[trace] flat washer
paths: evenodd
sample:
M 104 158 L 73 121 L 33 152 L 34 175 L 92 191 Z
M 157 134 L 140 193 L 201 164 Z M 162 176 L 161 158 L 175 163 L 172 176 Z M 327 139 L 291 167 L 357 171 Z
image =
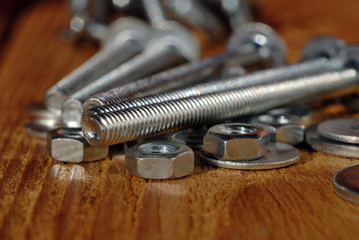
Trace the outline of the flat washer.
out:
M 25 125 L 26 132 L 30 135 L 45 140 L 47 137 L 47 132 L 53 129 L 61 127 L 63 125 L 59 119 L 51 118 L 38 118 L 34 120 L 33 120 Z
M 268 153 L 261 158 L 260 159 L 252 160 L 228 161 L 230 160 L 219 160 L 207 155 L 202 152 L 200 153 L 201 159 L 202 159 L 209 164 L 220 167 L 227 168 L 245 170 L 265 170 L 279 168 L 288 166 L 297 163 L 300 159 L 300 154 L 299 150 L 292 146 L 284 143 L 270 143 Z
M 332 140 L 322 137 L 318 134 L 317 129 L 318 124 L 314 124 L 305 130 L 306 141 L 314 150 L 322 152 L 339 156 L 359 158 L 359 146 L 356 144 L 345 143 Z
M 354 203 L 359 204 L 359 164 L 355 165 L 353 165 L 342 169 L 335 174 L 333 178 L 334 189 L 337 194 L 341 197 L 349 201 Z
M 348 118 L 344 119 L 338 119 L 328 120 L 323 122 L 319 124 L 317 128 L 318 134 L 329 139 L 341 142 L 359 144 L 359 119 L 355 118 Z

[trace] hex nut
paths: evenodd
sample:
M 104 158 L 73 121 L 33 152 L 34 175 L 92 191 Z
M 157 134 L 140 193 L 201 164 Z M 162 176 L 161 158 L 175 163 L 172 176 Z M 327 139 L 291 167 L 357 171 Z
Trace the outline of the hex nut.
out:
M 218 159 L 225 160 L 243 160 L 256 159 L 262 157 L 268 152 L 270 139 L 268 132 L 262 128 L 258 126 L 240 123 L 232 123 L 228 124 L 221 124 L 211 127 L 203 138 L 203 151 L 205 154 L 213 156 Z
M 48 152 L 52 158 L 58 161 L 69 162 L 87 162 L 99 160 L 107 157 L 109 150 L 109 146 L 101 147 L 95 147 L 90 145 L 82 133 L 81 128 L 58 128 L 52 130 L 47 133 L 47 148 Z
M 295 145 L 300 143 L 304 141 L 304 130 L 305 128 L 303 120 L 299 117 L 294 115 L 288 114 L 264 114 L 253 117 L 250 122 L 254 124 L 258 125 L 265 129 L 270 133 L 271 137 L 271 141 L 286 143 L 291 145 Z
M 136 176 L 148 179 L 176 179 L 190 174 L 194 168 L 194 154 L 191 148 L 179 142 L 159 141 L 152 142 L 134 145 L 126 151 L 125 155 L 126 167 L 127 171 Z

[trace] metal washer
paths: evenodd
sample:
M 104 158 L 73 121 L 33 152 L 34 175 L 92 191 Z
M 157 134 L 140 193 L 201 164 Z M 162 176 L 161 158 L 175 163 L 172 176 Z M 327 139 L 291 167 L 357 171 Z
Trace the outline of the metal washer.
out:
M 322 137 L 318 134 L 317 129 L 318 124 L 314 124 L 305 130 L 306 141 L 314 150 L 322 152 L 339 156 L 359 158 L 359 145 L 355 144 L 345 143 L 332 140 Z
M 359 164 L 351 166 L 342 169 L 335 174 L 333 178 L 334 189 L 337 194 L 341 197 L 349 201 L 354 203 L 359 204 Z
M 278 143 L 270 143 L 269 150 L 267 154 L 260 159 L 252 160 L 231 161 L 225 160 L 219 160 L 205 154 L 201 151 L 200 155 L 203 160 L 209 164 L 220 167 L 227 168 L 245 170 L 265 170 L 279 168 L 288 166 L 297 163 L 300 159 L 300 154 L 299 150 L 292 146 L 287 144 L 276 142 Z
M 329 139 L 346 143 L 350 143 L 359 144 L 359 119 L 353 118 L 347 118 L 345 119 L 338 119 L 328 120 L 323 122 L 319 124 L 317 128 L 318 134 Z
M 38 118 L 33 120 L 25 125 L 26 132 L 31 136 L 33 136 L 42 139 L 46 139 L 47 135 L 47 132 L 53 129 L 57 128 L 62 127 L 62 123 L 59 119 L 51 118 Z

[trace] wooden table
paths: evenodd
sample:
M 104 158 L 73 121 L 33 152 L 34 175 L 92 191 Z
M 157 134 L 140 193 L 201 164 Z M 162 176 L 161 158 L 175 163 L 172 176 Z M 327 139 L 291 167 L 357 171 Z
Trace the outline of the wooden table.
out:
M 28 103 L 42 100 L 46 89 L 79 65 L 97 50 L 88 44 L 77 48 L 60 40 L 59 33 L 68 25 L 68 16 L 65 3 L 61 1 L 41 1 L 31 5 L 18 14 L 11 14 L 12 18 L 0 18 L 2 38 L 0 66 L 0 130 L 0 239 L 88 239 L 252 239 L 359 239 L 359 207 L 340 198 L 333 192 L 332 177 L 335 172 L 346 166 L 359 163 L 357 159 L 340 157 L 314 152 L 305 144 L 301 145 L 301 162 L 291 167 L 264 171 L 237 171 L 212 167 L 197 161 L 194 172 L 188 177 L 170 181 L 154 181 L 137 178 L 126 172 L 123 155 L 114 155 L 102 161 L 85 164 L 66 164 L 52 160 L 46 152 L 44 142 L 26 135 L 23 125 L 30 120 L 24 109 Z M 289 61 L 296 61 L 305 42 L 319 34 L 334 34 L 352 43 L 359 40 L 358 1 L 327 1 L 323 0 L 309 1 L 262 0 L 260 6 L 263 21 L 274 27 L 287 40 L 289 47 Z M 351 116 L 339 102 L 320 107 L 314 116 L 316 120 L 342 116 Z

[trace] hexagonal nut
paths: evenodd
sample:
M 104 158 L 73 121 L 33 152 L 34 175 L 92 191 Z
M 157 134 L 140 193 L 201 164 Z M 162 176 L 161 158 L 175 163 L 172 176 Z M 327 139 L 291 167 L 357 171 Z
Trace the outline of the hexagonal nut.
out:
M 231 123 L 227 124 L 221 124 L 211 127 L 203 138 L 203 152 L 207 154 L 223 160 L 243 160 L 256 159 L 262 157 L 268 152 L 270 139 L 268 132 L 262 128 L 258 126 L 240 123 Z
M 158 141 L 148 143 L 138 144 L 128 149 L 125 154 L 126 166 L 127 171 L 136 176 L 148 179 L 176 179 L 190 174 L 194 168 L 194 154 L 191 148 L 179 142 Z
M 96 147 L 89 145 L 86 139 L 82 133 L 81 128 L 59 128 L 51 130 L 47 134 L 47 148 L 48 152 L 52 158 L 58 161 L 67 162 L 87 162 L 99 160 L 107 157 L 109 150 L 109 146 L 103 147 Z
M 258 125 L 265 129 L 269 132 L 271 136 L 271 140 L 274 141 L 285 143 L 292 145 L 298 144 L 304 141 L 304 132 L 305 126 L 303 120 L 299 116 L 288 114 L 264 114 L 253 117 L 250 123 Z

